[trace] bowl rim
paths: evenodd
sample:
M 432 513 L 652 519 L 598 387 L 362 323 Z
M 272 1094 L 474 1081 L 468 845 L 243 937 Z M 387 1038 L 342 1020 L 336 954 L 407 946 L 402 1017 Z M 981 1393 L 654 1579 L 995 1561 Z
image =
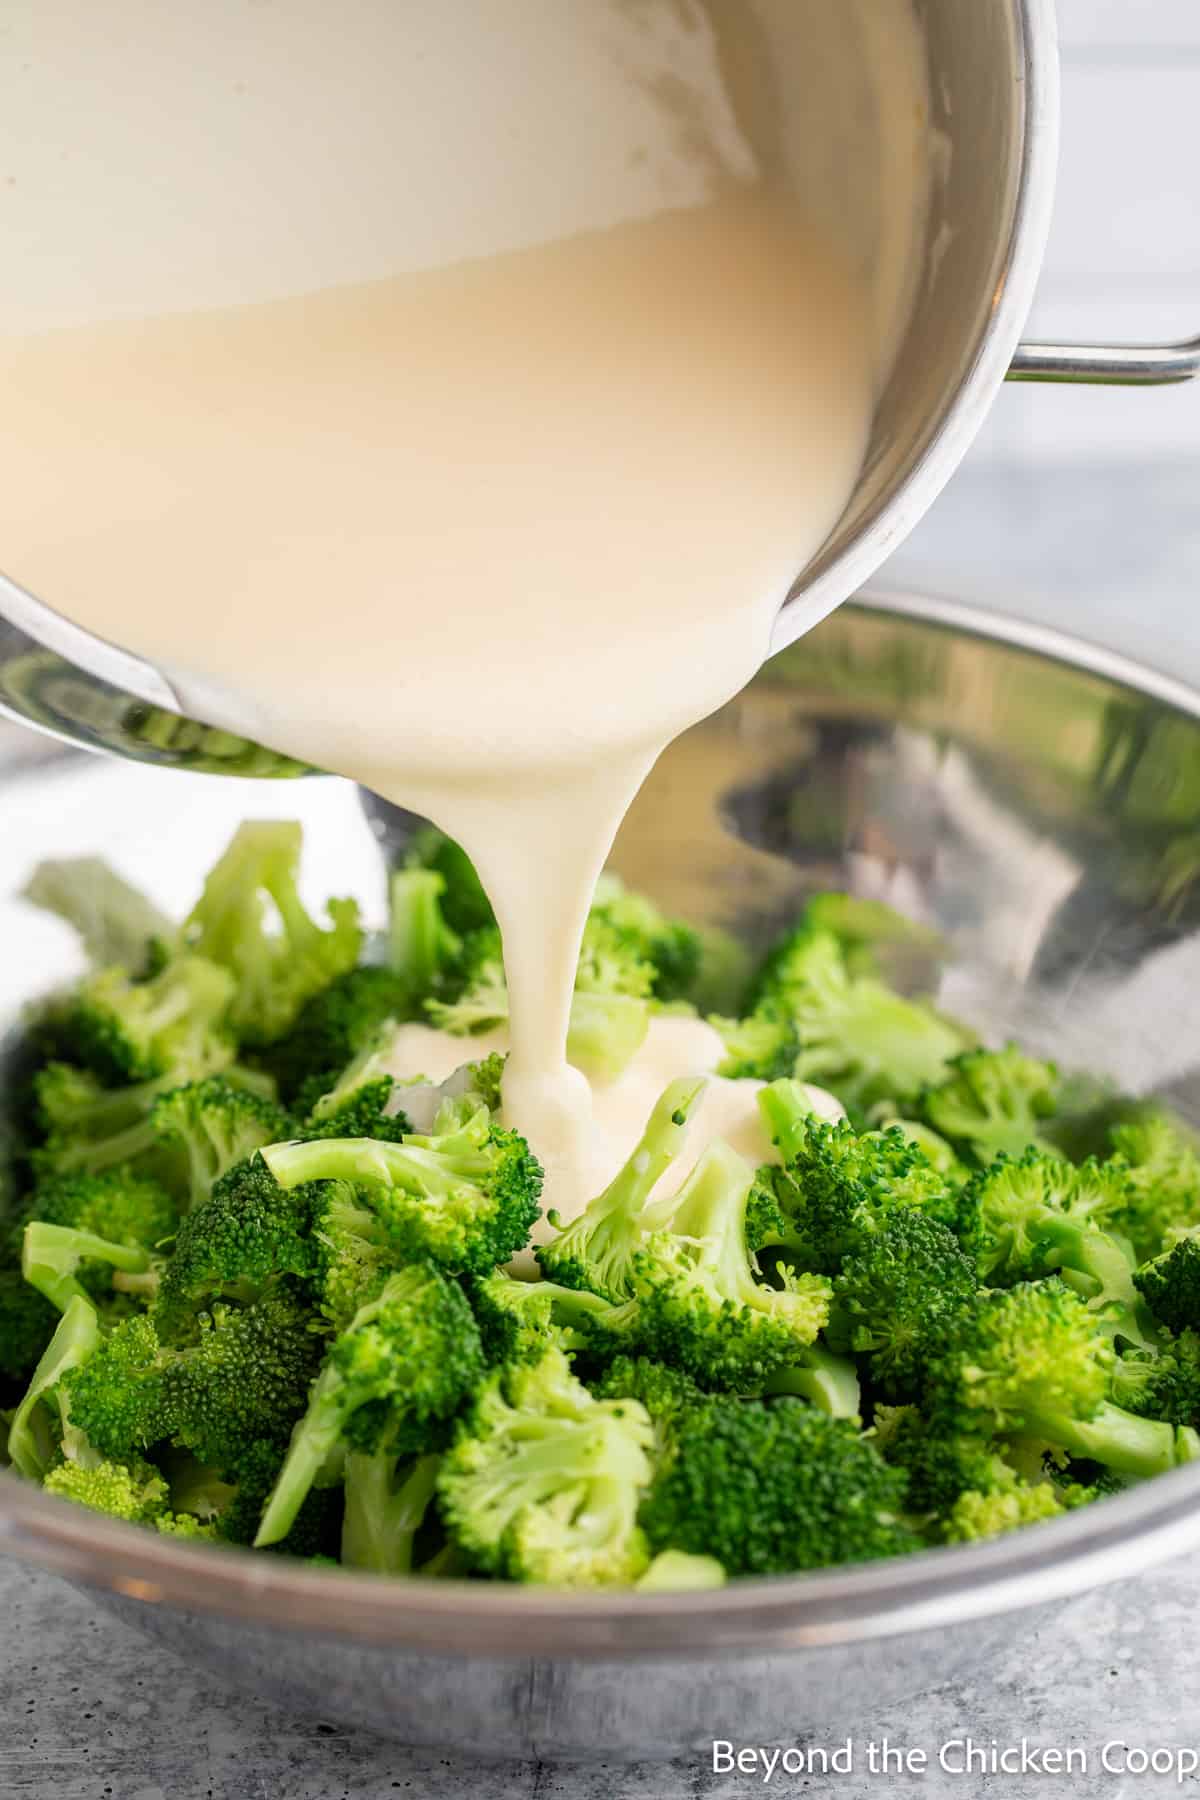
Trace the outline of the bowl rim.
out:
M 1200 1544 L 1200 1468 L 1199 1464 L 1179 1469 L 1062 1518 L 984 1543 L 939 1548 L 888 1561 L 730 1584 L 723 1589 L 681 1594 L 547 1590 L 463 1580 L 390 1579 L 183 1541 L 98 1517 L 0 1471 L 0 1550 L 132 1600 L 324 1637 L 456 1657 L 609 1659 L 663 1655 L 697 1659 L 740 1649 L 762 1651 L 850 1644 L 948 1626 L 1052 1600 L 1131 1575 Z M 1121 655 L 1054 629 L 923 593 L 867 589 L 848 603 L 857 613 L 897 616 L 1056 662 L 1112 682 L 1200 721 L 1200 691 Z

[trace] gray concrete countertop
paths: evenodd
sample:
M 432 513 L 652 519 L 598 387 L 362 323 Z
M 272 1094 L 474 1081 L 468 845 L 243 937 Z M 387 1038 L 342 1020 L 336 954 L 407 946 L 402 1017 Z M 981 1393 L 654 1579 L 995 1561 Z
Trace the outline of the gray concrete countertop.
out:
M 866 1694 L 853 1774 L 827 1777 L 712 1774 L 709 1759 L 631 1766 L 462 1765 L 374 1740 L 317 1720 L 286 1718 L 244 1693 L 231 1694 L 126 1629 L 58 1580 L 0 1558 L 0 1800 L 384 1800 L 407 1793 L 425 1800 L 458 1800 L 482 1792 L 491 1800 L 726 1800 L 752 1792 L 909 1796 L 994 1795 L 1015 1800 L 1066 1793 L 1125 1796 L 1197 1790 L 1192 1779 L 1104 1771 L 1098 1760 L 1103 1744 L 1123 1740 L 1149 1750 L 1200 1745 L 1200 1569 L 1175 1564 L 1129 1587 L 1092 1594 L 1066 1608 L 1056 1631 L 1017 1635 L 1012 1651 L 986 1677 L 933 1690 L 895 1717 L 874 1716 Z M 1200 508 L 1196 503 L 1198 462 L 1039 471 L 968 466 L 884 576 L 889 582 L 971 600 L 1078 633 L 1200 686 Z M 1082 1747 L 1088 1773 L 960 1775 L 937 1768 L 938 1746 L 967 1736 L 982 1744 Z M 864 1768 L 867 1741 L 884 1738 L 929 1755 L 928 1773 L 872 1775 Z M 713 1736 L 735 1737 L 736 1721 L 721 1721 L 715 1696 Z

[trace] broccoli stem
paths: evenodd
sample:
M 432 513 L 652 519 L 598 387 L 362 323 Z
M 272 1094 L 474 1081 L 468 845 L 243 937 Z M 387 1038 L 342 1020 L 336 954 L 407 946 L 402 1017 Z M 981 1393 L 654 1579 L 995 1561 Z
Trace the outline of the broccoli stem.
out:
M 804 1084 L 792 1079 L 782 1079 L 771 1083 L 760 1091 L 758 1098 L 759 1109 L 769 1138 L 778 1151 L 779 1160 L 784 1164 L 791 1163 L 804 1145 L 804 1128 L 814 1115 L 814 1108 Z
M 261 1152 L 276 1180 L 285 1190 L 317 1180 L 343 1180 L 350 1183 L 378 1184 L 443 1197 L 455 1193 L 472 1174 L 486 1175 L 489 1164 L 484 1159 L 472 1170 L 471 1154 L 450 1156 L 415 1144 L 399 1144 L 368 1138 L 332 1138 L 307 1142 L 291 1142 L 268 1147 Z
M 41 1402 L 54 1391 L 69 1371 L 84 1364 L 93 1353 L 100 1341 L 100 1327 L 96 1310 L 84 1296 L 69 1300 L 52 1338 L 36 1367 L 27 1390 L 12 1419 L 9 1430 L 8 1455 L 14 1467 L 27 1479 L 40 1482 L 47 1471 L 57 1447 L 41 1413 Z
M 342 1371 L 327 1362 L 313 1385 L 307 1410 L 294 1429 L 288 1452 L 266 1505 L 254 1543 L 257 1549 L 282 1541 L 292 1529 L 303 1503 L 327 1460 L 337 1448 L 346 1422 L 354 1408 Z
M 143 1248 L 122 1246 L 80 1229 L 34 1221 L 26 1227 L 23 1240 L 22 1271 L 24 1278 L 62 1313 L 75 1298 L 90 1305 L 89 1297 L 75 1277 L 81 1263 L 85 1261 L 99 1261 L 126 1275 L 141 1275 L 150 1268 L 150 1256 Z
M 403 869 L 393 872 L 390 883 L 389 965 L 405 983 L 413 1006 L 437 989 L 446 966 L 461 948 L 461 940 L 447 925 L 440 905 L 446 882 L 439 872 L 426 869 Z
M 641 1233 L 667 1222 L 676 1205 L 676 1195 L 655 1207 L 651 1199 L 653 1189 L 678 1153 L 691 1112 L 708 1086 L 705 1077 L 687 1077 L 669 1084 L 655 1104 L 637 1146 L 605 1190 L 575 1220 L 565 1224 L 553 1208 L 546 1216 L 560 1236 L 537 1255 L 546 1275 L 569 1286 L 584 1286 L 618 1304 L 631 1298 L 630 1252 Z
M 858 1419 L 861 1415 L 861 1389 L 857 1370 L 853 1357 L 836 1354 L 820 1344 L 814 1344 L 799 1354 L 792 1365 L 776 1372 L 765 1381 L 764 1391 L 771 1395 L 793 1394 L 802 1397 L 834 1418 Z
M 434 1496 L 440 1456 L 427 1454 L 402 1467 L 403 1479 L 397 1481 L 396 1459 L 387 1445 L 372 1454 L 353 1452 L 347 1455 L 345 1473 L 345 1509 L 340 1557 L 345 1565 L 381 1574 L 402 1575 L 412 1572 L 415 1537 Z
M 1141 1348 L 1152 1348 L 1157 1340 L 1152 1321 L 1134 1284 L 1132 1264 L 1119 1243 L 1099 1228 L 1048 1214 L 1039 1224 L 1039 1237 L 1045 1248 L 1046 1268 L 1059 1270 L 1068 1284 L 1080 1291 L 1080 1278 L 1092 1288 L 1081 1296 L 1096 1303 L 1093 1309 L 1100 1313 L 1106 1330 Z
M 570 1063 L 591 1078 L 602 1081 L 616 1080 L 640 1048 L 648 1031 L 649 1013 L 645 1000 L 631 995 L 576 991 L 571 998 L 567 1039 L 567 1058 Z
M 1063 1448 L 1074 1458 L 1096 1461 L 1122 1474 L 1145 1479 L 1195 1459 L 1200 1453 L 1200 1436 L 1193 1430 L 1138 1416 L 1106 1400 L 1091 1419 L 1083 1420 L 1055 1412 L 1034 1414 L 1026 1418 L 1026 1432 Z

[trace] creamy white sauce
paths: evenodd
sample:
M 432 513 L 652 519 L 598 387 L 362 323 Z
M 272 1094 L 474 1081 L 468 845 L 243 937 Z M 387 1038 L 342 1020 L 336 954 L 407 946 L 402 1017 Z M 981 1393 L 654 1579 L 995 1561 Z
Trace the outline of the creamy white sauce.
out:
M 606 1083 L 592 1081 L 589 1126 L 565 1154 L 545 1159 L 544 1210 L 553 1209 L 567 1222 L 608 1185 L 637 1145 L 654 1104 L 670 1081 L 685 1075 L 708 1075 L 707 1085 L 686 1126 L 680 1150 L 654 1190 L 657 1198 L 667 1198 L 678 1190 L 708 1143 L 721 1138 L 753 1166 L 778 1160 L 761 1120 L 757 1100 L 762 1082 L 725 1079 L 714 1074 L 725 1054 L 719 1034 L 701 1019 L 662 1014 L 651 1018 L 643 1044 L 618 1078 Z M 402 1082 L 422 1076 L 437 1084 L 447 1080 L 465 1061 L 509 1050 L 508 1031 L 501 1029 L 472 1038 L 455 1036 L 416 1022 L 396 1027 L 380 1066 Z M 846 1116 L 836 1097 L 811 1084 L 806 1089 L 815 1114 L 833 1121 Z M 544 1218 L 533 1234 L 537 1244 L 551 1235 Z
M 583 1166 L 609 1134 L 586 1083 L 564 1056 L 577 945 L 593 886 L 628 803 L 665 743 L 738 692 L 764 659 L 779 603 L 839 517 L 862 466 L 873 408 L 909 305 L 925 195 L 923 58 L 910 0 L 588 0 L 446 0 L 435 9 L 391 0 L 171 3 L 8 0 L 0 78 L 0 568 L 75 619 L 164 665 L 193 712 L 355 779 L 438 822 L 473 855 L 502 926 L 512 1014 L 504 1108 L 552 1169 Z M 658 1085 L 681 1070 L 655 1061 Z

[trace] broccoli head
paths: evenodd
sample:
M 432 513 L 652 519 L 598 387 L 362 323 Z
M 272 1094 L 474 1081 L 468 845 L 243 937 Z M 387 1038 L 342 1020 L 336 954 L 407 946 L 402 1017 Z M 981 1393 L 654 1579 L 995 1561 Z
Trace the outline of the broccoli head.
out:
M 587 1290 L 570 1288 L 545 1280 L 523 1281 L 498 1268 L 487 1275 L 466 1278 L 465 1287 L 476 1318 L 489 1365 L 538 1360 L 552 1344 L 570 1353 L 581 1352 L 603 1357 L 621 1341 L 627 1310 Z
M 864 1110 L 881 1101 L 905 1102 L 942 1078 L 951 1059 L 964 1049 L 966 1042 L 963 1031 L 924 1002 L 906 999 L 873 976 L 852 973 L 838 939 L 830 932 L 802 925 L 773 951 L 760 981 L 759 1000 L 789 1015 L 801 1044 L 791 1073 L 797 1078 L 830 1087 L 850 1110 Z
M 217 1075 L 175 1088 L 155 1102 L 152 1117 L 153 1126 L 162 1140 L 181 1147 L 186 1157 L 188 1176 L 188 1209 L 206 1200 L 215 1182 L 233 1166 L 251 1157 L 256 1150 L 289 1134 L 293 1127 L 286 1113 L 274 1103 Z
M 1126 1177 L 1121 1165 L 1087 1162 L 1077 1167 L 1033 1149 L 1015 1163 L 1003 1155 L 975 1176 L 960 1198 L 960 1234 L 965 1247 L 975 1258 L 981 1279 L 997 1287 L 1058 1272 L 1083 1293 L 1098 1320 L 1103 1319 L 1111 1333 L 1141 1345 L 1150 1342 L 1151 1323 L 1139 1301 L 1130 1258 L 1122 1244 L 1102 1228 L 1122 1202 Z
M 264 821 L 243 823 L 206 879 L 201 896 L 185 924 L 184 937 L 193 950 L 232 976 L 231 1026 L 244 1045 L 269 1047 L 290 1029 L 307 1000 L 357 965 L 363 941 L 356 902 L 345 898 L 327 902 L 328 925 L 317 924 L 302 904 L 297 883 L 303 834 L 299 823 Z
M 770 1401 L 714 1398 L 680 1413 L 671 1424 L 669 1449 L 640 1515 L 652 1551 L 673 1549 L 714 1557 L 729 1575 L 761 1576 L 892 1556 L 922 1547 L 920 1538 L 902 1521 L 906 1480 L 849 1421 L 836 1419 L 796 1398 L 784 1397 Z
M 1032 1059 L 1011 1044 L 1000 1050 L 967 1050 L 953 1060 L 943 1080 L 926 1088 L 921 1098 L 925 1120 L 941 1135 L 966 1151 L 984 1168 L 1000 1153 L 1019 1158 L 1030 1147 L 1055 1157 L 1060 1153 L 1042 1132 L 1042 1125 L 1055 1113 L 1059 1092 L 1058 1074 L 1053 1064 Z
M 117 965 L 85 977 L 74 1000 L 74 1041 L 81 1060 L 103 1078 L 116 1082 L 136 1083 L 220 1059 L 226 1043 L 224 1028 L 233 995 L 233 983 L 227 971 L 199 955 L 176 956 L 151 978 L 137 981 Z
M 372 1051 L 387 1035 L 387 1027 L 407 1017 L 410 1002 L 406 980 L 387 966 L 369 964 L 350 969 L 307 999 L 285 1036 L 263 1053 L 264 1059 L 278 1081 L 282 1097 L 300 1113 L 309 1110 L 319 1097 L 334 1087 L 352 1062 L 361 1055 Z
M 34 1221 L 63 1228 L 78 1230 L 126 1247 L 152 1250 L 174 1235 L 178 1222 L 178 1209 L 173 1198 L 159 1183 L 128 1168 L 115 1168 L 96 1174 L 84 1173 L 60 1176 L 43 1181 L 27 1199 L 15 1223 L 11 1241 L 14 1252 L 19 1256 L 26 1225 Z
M 139 1524 L 154 1524 L 168 1516 L 168 1487 L 160 1472 L 144 1459 L 134 1458 L 124 1462 L 81 1462 L 65 1459 L 46 1474 L 43 1483 L 44 1491 L 116 1519 Z
M 1200 1439 L 1194 1432 L 1143 1418 L 1111 1403 L 1107 1397 L 1114 1358 L 1107 1338 L 1083 1300 L 1056 1278 L 986 1293 L 927 1371 L 926 1390 L 934 1428 L 956 1434 L 1032 1440 L 1073 1458 L 1094 1461 L 1123 1474 L 1144 1478 L 1200 1455 Z
M 1200 1327 L 1200 1225 L 1167 1230 L 1164 1250 L 1135 1271 L 1132 1279 L 1156 1318 L 1173 1331 L 1179 1332 Z
M 914 1209 L 943 1222 L 957 1211 L 953 1189 L 899 1129 L 859 1134 L 846 1120 L 832 1124 L 815 1116 L 801 1084 L 782 1080 L 764 1087 L 758 1098 L 764 1124 L 781 1162 L 761 1168 L 750 1206 L 751 1240 L 759 1252 L 771 1245 L 779 1246 L 805 1268 L 832 1274 L 889 1213 L 900 1208 Z
M 887 1215 L 843 1261 L 833 1285 L 832 1314 L 826 1338 L 834 1348 L 869 1356 L 871 1377 L 882 1393 L 892 1398 L 916 1397 L 927 1361 L 949 1323 L 973 1306 L 979 1283 L 973 1265 L 948 1227 L 912 1208 L 898 1208 Z
M 282 1276 L 313 1277 L 320 1261 L 320 1247 L 313 1234 L 314 1208 L 328 1198 L 306 1186 L 285 1190 L 274 1178 L 259 1151 L 247 1160 L 237 1163 L 215 1182 L 210 1193 L 182 1222 L 171 1257 L 165 1264 L 155 1306 L 155 1324 L 167 1342 L 188 1330 L 196 1314 L 222 1299 L 245 1303 L 256 1299 Z
M 1155 1258 L 1173 1231 L 1200 1225 L 1200 1152 L 1193 1137 L 1182 1125 L 1161 1111 L 1117 1125 L 1110 1133 L 1113 1152 L 1129 1167 L 1124 1206 L 1112 1217 L 1111 1228 L 1132 1240 L 1139 1259 Z
M 526 1242 L 540 1208 L 542 1170 L 522 1137 L 493 1123 L 487 1108 L 470 1099 L 444 1103 L 430 1135 L 405 1136 L 398 1143 L 358 1137 L 283 1143 L 268 1147 L 262 1154 L 271 1175 L 287 1190 L 316 1182 L 343 1181 L 359 1189 L 381 1223 L 399 1258 L 429 1256 L 451 1270 L 483 1273 L 514 1255 Z
M 33 905 L 62 919 L 76 931 L 90 963 L 95 967 L 122 966 L 138 978 L 157 972 L 171 955 L 178 935 L 177 927 L 147 897 L 128 883 L 100 857 L 43 860 L 36 866 L 21 895 Z
M 723 1040 L 725 1055 L 717 1071 L 723 1077 L 733 1079 L 753 1079 L 769 1082 L 789 1077 L 795 1069 L 800 1050 L 800 1043 L 795 1021 L 779 1002 L 763 1002 L 753 1013 L 743 1019 L 715 1017 L 709 1020 Z
M 447 1531 L 479 1570 L 517 1580 L 568 1587 L 623 1585 L 643 1575 L 650 1559 L 637 1520 L 639 1502 L 650 1481 L 653 1428 L 644 1407 L 632 1399 L 596 1400 L 572 1374 L 565 1354 L 550 1347 L 540 1361 L 495 1371 L 482 1386 L 439 1470 L 438 1491 Z
M 385 1441 L 399 1454 L 435 1448 L 440 1427 L 453 1416 L 483 1373 L 483 1358 L 478 1332 L 463 1292 L 433 1264 L 415 1264 L 387 1278 L 376 1298 L 364 1305 L 329 1348 L 267 1504 L 256 1539 L 260 1546 L 278 1542 L 288 1534 L 323 1465 L 338 1446 L 372 1453 Z
M 707 1085 L 703 1078 L 687 1078 L 671 1083 L 656 1102 L 638 1145 L 611 1182 L 576 1219 L 565 1225 L 553 1210 L 547 1217 L 558 1235 L 535 1253 L 545 1277 L 562 1285 L 589 1290 L 618 1304 L 631 1298 L 634 1290 L 634 1256 L 647 1230 L 659 1220 L 652 1201 L 653 1190 L 681 1148 L 687 1122 Z
M 757 1281 L 745 1235 L 746 1208 L 755 1170 L 723 1142 L 710 1144 L 680 1191 L 668 1226 L 649 1233 L 632 1255 L 633 1296 L 637 1303 L 637 1337 L 647 1351 L 696 1377 L 707 1386 L 758 1393 L 769 1375 L 793 1362 L 814 1341 L 829 1317 L 829 1281 L 812 1274 L 789 1275 L 778 1289 Z

